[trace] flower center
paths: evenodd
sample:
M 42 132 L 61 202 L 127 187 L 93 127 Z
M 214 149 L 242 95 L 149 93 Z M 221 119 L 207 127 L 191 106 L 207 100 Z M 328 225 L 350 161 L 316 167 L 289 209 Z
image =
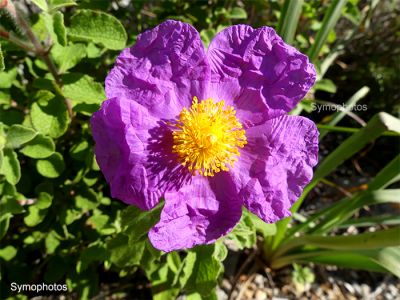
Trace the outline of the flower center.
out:
M 221 171 L 228 171 L 228 166 L 232 166 L 238 159 L 239 154 L 238 147 L 243 147 L 247 142 L 245 134 L 245 130 L 242 129 L 242 125 L 236 117 L 236 112 L 232 106 L 227 105 L 222 101 L 215 103 L 211 98 L 204 100 L 199 103 L 197 97 L 193 97 L 192 105 L 189 109 L 183 108 L 175 125 L 176 130 L 173 133 L 173 152 L 177 153 L 182 165 L 187 166 L 189 170 L 193 175 L 198 174 L 205 176 L 212 176 Z

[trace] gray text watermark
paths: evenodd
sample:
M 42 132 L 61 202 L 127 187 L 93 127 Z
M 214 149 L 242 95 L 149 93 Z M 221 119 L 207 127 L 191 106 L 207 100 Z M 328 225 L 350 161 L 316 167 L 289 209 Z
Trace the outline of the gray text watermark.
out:
M 23 292 L 34 292 L 38 293 L 45 292 L 67 292 L 68 290 L 67 285 L 65 284 L 58 284 L 54 283 L 50 284 L 41 283 L 37 284 L 18 284 L 14 282 L 12 282 L 10 287 L 12 292 L 22 293 Z
M 326 104 L 312 103 L 312 111 L 317 111 L 318 113 L 326 111 L 330 112 L 341 111 L 346 111 L 355 112 L 366 111 L 367 109 L 367 105 L 365 104 L 359 104 L 348 106 L 344 103 L 340 104 L 334 104 L 332 103 Z

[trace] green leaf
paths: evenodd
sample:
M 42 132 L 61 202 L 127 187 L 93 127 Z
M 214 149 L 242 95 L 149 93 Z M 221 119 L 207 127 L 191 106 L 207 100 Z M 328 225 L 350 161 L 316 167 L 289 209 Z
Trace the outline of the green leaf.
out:
M 20 151 L 20 153 L 24 154 L 26 156 L 37 159 L 41 159 L 46 158 L 50 156 L 54 153 L 55 149 L 55 145 L 52 139 L 41 134 L 38 134 L 34 139 L 24 145 L 24 146 Z
M 297 285 L 303 286 L 308 283 L 313 283 L 315 279 L 315 275 L 311 269 L 307 267 L 302 267 L 297 264 L 293 264 L 294 269 L 292 274 L 292 278 L 293 282 Z
M 90 58 L 97 58 L 101 56 L 102 54 L 102 49 L 98 47 L 93 43 L 88 43 L 87 48 L 86 46 L 87 57 Z
M 336 94 L 337 88 L 335 84 L 334 84 L 332 80 L 328 79 L 321 79 L 316 82 L 314 86 L 315 90 L 319 90 L 334 94 L 335 92 Z
M 56 44 L 52 49 L 52 53 L 54 60 L 58 66 L 60 73 L 63 73 L 77 65 L 86 55 L 86 46 L 80 43 L 78 44 L 73 44 L 64 47 L 60 45 Z
M 29 142 L 34 139 L 37 134 L 37 132 L 36 132 L 30 128 L 17 124 L 16 125 L 12 125 L 9 129 L 7 133 L 6 140 L 7 140 L 6 147 L 13 148 L 18 148 L 22 145 Z
M 149 211 L 143 211 L 133 206 L 124 209 L 121 215 L 121 223 L 124 229 L 123 230 L 124 233 L 129 236 L 130 242 L 134 242 L 139 240 L 145 238 L 150 228 L 154 226 L 159 219 L 160 214 L 162 206 L 161 202 L 158 206 Z
M 69 121 L 67 109 L 64 102 L 62 98 L 54 95 L 47 91 L 40 91 L 35 98 L 36 102 L 33 103 L 30 115 L 33 127 L 38 131 L 43 134 L 55 138 L 59 137 L 65 133 L 68 127 Z
M 0 193 L 4 196 L 1 201 L 0 206 L 0 212 L 1 214 L 5 214 L 10 213 L 14 215 L 23 213 L 25 211 L 23 207 L 20 204 L 16 196 L 6 195 L 9 194 L 4 188 L 2 192 L 1 190 Z
M 177 273 L 182 262 L 181 261 L 179 254 L 176 252 L 171 252 L 167 254 L 167 263 L 169 267 L 172 271 L 172 272 Z
M 159 215 L 163 204 L 160 204 L 149 211 L 143 211 L 133 206 L 129 206 L 122 211 L 121 220 L 122 233 L 120 233 L 113 239 L 107 243 L 107 248 L 110 254 L 110 260 L 116 265 L 120 267 L 138 265 L 142 259 L 147 239 L 147 233 L 152 226 L 159 220 Z
M 2 214 L 0 217 L 0 240 L 4 237 L 8 230 L 11 217 L 12 216 L 11 213 L 5 213 L 7 214 Z
M 61 224 L 65 225 L 69 225 L 73 223 L 75 221 L 81 218 L 82 214 L 82 211 L 80 211 L 73 209 L 69 209 L 65 210 L 62 210 L 60 213 L 60 220 Z
M 247 19 L 247 13 L 243 8 L 239 7 L 234 7 L 229 13 L 229 18 L 234 19 Z
M 64 23 L 64 15 L 60 12 L 56 12 L 53 16 L 53 27 L 54 33 L 57 38 L 58 44 L 60 44 L 62 46 L 67 46 L 67 36 L 66 29 Z
M 32 2 L 36 5 L 42 10 L 46 12 L 47 10 L 48 12 L 48 5 L 46 0 L 32 0 Z
M 294 39 L 299 20 L 302 10 L 303 0 L 298 0 L 294 1 L 290 0 L 285 0 L 281 13 L 278 24 L 277 31 L 281 37 L 285 40 L 285 42 L 289 44 L 293 44 Z
M 4 154 L 2 164 L 0 170 L 0 174 L 4 175 L 6 180 L 11 184 L 14 185 L 18 183 L 20 179 L 21 175 L 20 162 L 19 164 L 18 158 L 16 153 L 10 149 L 4 149 Z
M 16 79 L 17 75 L 17 70 L 15 67 L 10 70 L 0 72 L 0 88 L 2 88 L 6 89 L 10 88 Z
M 27 226 L 32 227 L 33 227 L 39 224 L 43 221 L 47 214 L 47 210 L 42 210 L 37 207 L 38 206 L 33 205 L 28 207 L 28 214 L 24 217 L 24 221 Z
M 241 218 L 239 222 L 232 231 L 227 237 L 229 239 L 233 241 L 237 245 L 238 249 L 251 248 L 255 245 L 256 241 L 256 229 L 247 211 L 244 211 Z
M 79 295 L 78 298 L 82 300 L 92 299 L 94 296 L 98 294 L 99 284 L 99 276 L 95 268 L 90 268 L 80 273 L 76 273 L 76 270 L 71 269 L 65 281 L 67 285 L 69 290 L 73 291 Z
M 37 201 L 35 204 L 35 206 L 39 209 L 46 209 L 50 207 L 52 203 L 52 196 L 49 194 L 45 192 L 40 192 L 38 196 Z
M 57 236 L 54 232 L 55 231 L 52 231 L 46 236 L 45 241 L 45 245 L 47 254 L 53 254 L 60 244 L 60 242 Z
M 168 264 L 165 264 L 160 267 L 152 274 L 151 278 L 152 288 L 153 300 L 163 300 L 176 299 L 179 293 L 179 289 L 176 288 L 171 285 L 173 278 L 173 272 L 169 269 Z
M 108 49 L 117 50 L 121 50 L 126 46 L 127 36 L 126 32 L 119 20 L 111 15 L 102 12 L 89 10 L 81 10 L 71 18 L 71 24 L 67 34 L 73 39 L 90 41 L 101 44 Z
M 56 152 L 47 158 L 43 160 L 38 160 L 36 164 L 37 171 L 43 176 L 45 177 L 52 178 L 56 178 L 60 176 L 61 174 L 65 169 L 65 164 L 63 158 L 61 154 L 57 152 Z
M 195 253 L 191 251 L 189 252 L 188 252 L 179 269 L 175 277 L 173 284 L 174 286 L 185 287 L 187 283 L 193 272 L 196 261 L 196 253 Z
M 185 289 L 189 292 L 199 292 L 203 296 L 208 296 L 216 286 L 218 281 L 219 276 L 222 274 L 223 270 L 222 260 L 226 257 L 226 248 L 217 247 L 217 243 L 212 245 L 205 245 L 199 246 L 190 251 L 192 251 L 195 253 L 196 257 L 195 262 L 192 273 L 185 286 Z M 224 255 L 221 255 L 221 251 L 223 251 Z
M 64 96 L 72 100 L 74 106 L 81 103 L 90 104 L 95 104 L 98 108 L 100 104 L 105 98 L 105 95 L 103 86 L 101 83 L 95 82 L 93 78 L 87 75 L 75 73 L 70 73 L 63 76 L 63 80 L 64 84 L 63 91 Z
M 76 269 L 77 273 L 80 273 L 88 268 L 89 265 L 93 262 L 100 262 L 104 261 L 108 258 L 106 249 L 103 245 L 97 244 L 90 246 L 82 251 L 80 254 L 79 260 L 77 264 Z
M 94 215 L 88 219 L 87 223 L 91 225 L 92 227 L 98 231 L 99 231 L 106 225 L 110 218 L 109 216 L 100 214 L 98 215 Z
M 129 237 L 121 232 L 115 237 L 107 243 L 107 249 L 110 254 L 110 261 L 117 266 L 121 268 L 129 266 L 139 265 L 145 248 L 145 241 L 135 242 L 130 242 Z
M 83 141 L 74 145 L 70 148 L 70 156 L 74 159 L 80 161 L 84 161 L 86 158 L 88 154 L 89 148 L 90 147 L 88 142 L 87 140 L 83 140 Z
M 75 198 L 76 207 L 81 209 L 84 210 L 90 210 L 96 208 L 99 204 L 96 193 L 91 189 L 83 189 L 81 192 L 80 190 L 78 194 Z
M 78 4 L 75 1 L 71 0 L 49 0 L 49 4 L 51 8 L 51 10 L 57 10 L 62 8 L 64 7 L 75 6 Z
M 0 44 L 0 72 L 3 71 L 4 71 L 5 67 L 3 54 L 1 46 L 1 42 Z
M 6 261 L 9 261 L 15 257 L 17 253 L 17 249 L 14 247 L 10 245 L 9 245 L 4 248 L 0 249 L 0 257 Z
M 254 224 L 256 231 L 263 235 L 263 237 L 271 236 L 275 234 L 277 230 L 276 225 L 277 224 L 271 223 L 272 224 L 267 223 L 262 220 L 257 216 L 252 213 L 249 212 L 249 215 L 253 224 Z

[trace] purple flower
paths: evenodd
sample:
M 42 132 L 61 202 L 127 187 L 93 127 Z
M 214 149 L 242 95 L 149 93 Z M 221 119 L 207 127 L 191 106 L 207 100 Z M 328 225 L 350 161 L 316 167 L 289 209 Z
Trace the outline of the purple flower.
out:
M 256 29 L 246 25 L 231 26 L 218 34 L 205 52 L 197 31 L 191 25 L 170 20 L 140 35 L 135 45 L 122 51 L 106 80 L 106 100 L 90 121 L 96 145 L 95 150 L 98 163 L 110 187 L 113 197 L 146 210 L 153 208 L 163 196 L 165 203 L 160 220 L 149 232 L 150 241 L 156 248 L 166 251 L 192 247 L 199 244 L 209 244 L 229 232 L 240 220 L 243 206 L 269 224 L 290 215 L 290 208 L 312 177 L 312 167 L 317 164 L 318 132 L 314 123 L 306 118 L 286 115 L 306 94 L 315 81 L 315 70 L 307 57 L 288 45 L 269 26 Z

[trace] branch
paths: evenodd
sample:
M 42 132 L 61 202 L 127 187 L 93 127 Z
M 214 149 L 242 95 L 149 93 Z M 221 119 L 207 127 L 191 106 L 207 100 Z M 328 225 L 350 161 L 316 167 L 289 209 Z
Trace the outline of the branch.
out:
M 63 85 L 61 76 L 60 76 L 56 67 L 54 63 L 51 59 L 49 55 L 49 49 L 45 49 L 32 30 L 29 24 L 16 8 L 11 0 L 8 0 L 6 4 L 5 9 L 7 9 L 11 16 L 13 16 L 19 25 L 21 26 L 29 40 L 30 40 L 34 47 L 33 52 L 42 59 L 45 63 L 49 71 L 52 75 L 61 91 L 62 84 Z M 72 120 L 73 117 L 72 104 L 70 100 L 64 97 L 65 102 L 69 115 Z

